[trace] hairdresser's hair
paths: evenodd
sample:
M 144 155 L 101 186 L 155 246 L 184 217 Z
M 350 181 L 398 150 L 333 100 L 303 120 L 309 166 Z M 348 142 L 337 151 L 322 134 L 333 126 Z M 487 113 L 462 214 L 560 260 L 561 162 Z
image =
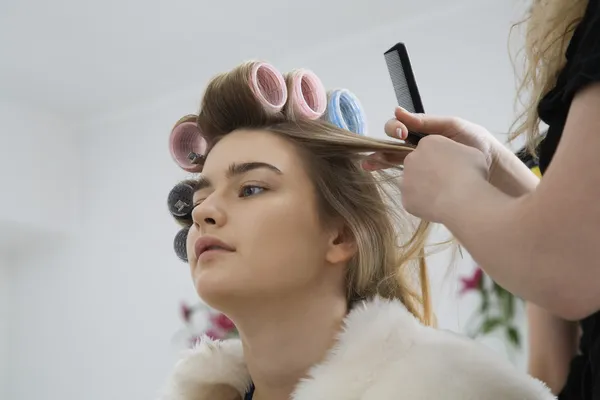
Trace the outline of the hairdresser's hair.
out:
M 564 67 L 566 63 L 566 50 L 577 26 L 583 17 L 589 0 L 534 0 L 526 18 L 513 26 L 515 28 L 526 23 L 525 42 L 523 50 L 525 54 L 525 69 L 518 86 L 517 103 L 522 103 L 523 109 L 511 127 L 510 139 L 513 139 L 523 134 L 527 135 L 527 148 L 533 155 L 540 139 L 540 132 L 539 128 L 540 120 L 537 110 L 538 103 L 556 84 L 559 73 Z
M 351 306 L 357 302 L 377 295 L 390 299 L 400 299 L 411 313 L 426 324 L 433 325 L 424 250 L 429 224 L 410 217 L 402 208 L 397 187 L 391 180 L 392 172 L 369 172 L 360 167 L 366 153 L 380 151 L 403 155 L 413 149 L 399 142 L 380 140 L 359 135 L 337 127 L 325 120 L 327 113 L 324 109 L 325 93 L 313 93 L 320 83 L 315 75 L 305 70 L 294 71 L 284 77 L 267 64 L 247 62 L 228 72 L 214 77 L 207 86 L 196 122 L 207 143 L 206 156 L 219 140 L 232 131 L 247 129 L 261 129 L 286 139 L 295 145 L 315 186 L 319 208 L 323 221 L 342 218 L 349 232 L 357 243 L 357 253 L 350 262 L 347 273 L 347 300 Z

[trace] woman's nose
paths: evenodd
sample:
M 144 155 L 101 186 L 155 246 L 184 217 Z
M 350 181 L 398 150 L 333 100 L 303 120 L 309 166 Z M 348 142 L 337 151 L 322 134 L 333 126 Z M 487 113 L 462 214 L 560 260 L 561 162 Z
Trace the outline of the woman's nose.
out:
M 197 206 L 195 208 L 192 214 L 192 217 L 195 223 L 201 227 L 216 226 L 223 226 L 226 222 L 226 215 L 224 211 L 220 206 L 218 201 L 214 198 L 208 198 Z

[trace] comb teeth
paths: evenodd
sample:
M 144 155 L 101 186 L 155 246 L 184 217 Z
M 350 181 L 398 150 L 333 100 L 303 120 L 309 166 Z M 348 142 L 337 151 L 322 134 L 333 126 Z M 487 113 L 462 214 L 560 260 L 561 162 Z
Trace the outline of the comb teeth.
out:
M 399 55 L 397 51 L 392 51 L 385 54 L 385 58 L 387 66 L 398 103 L 398 105 L 413 113 L 417 112 L 413 101 L 406 77 L 406 75 Z

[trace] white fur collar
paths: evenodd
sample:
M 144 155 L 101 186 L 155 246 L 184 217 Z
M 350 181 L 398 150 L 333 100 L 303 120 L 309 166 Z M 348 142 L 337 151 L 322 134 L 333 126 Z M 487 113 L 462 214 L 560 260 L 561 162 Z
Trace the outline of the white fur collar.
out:
M 293 400 L 382 400 L 406 398 L 412 399 L 481 400 L 546 400 L 554 398 L 542 383 L 516 370 L 507 362 L 480 344 L 453 333 L 426 327 L 419 323 L 400 302 L 376 298 L 354 308 L 348 315 L 336 346 L 332 348 L 323 362 L 310 369 L 309 377 L 298 384 L 292 396 Z M 161 400 L 242 400 L 251 381 L 244 359 L 240 340 L 213 341 L 205 337 L 194 349 L 189 351 L 175 367 Z

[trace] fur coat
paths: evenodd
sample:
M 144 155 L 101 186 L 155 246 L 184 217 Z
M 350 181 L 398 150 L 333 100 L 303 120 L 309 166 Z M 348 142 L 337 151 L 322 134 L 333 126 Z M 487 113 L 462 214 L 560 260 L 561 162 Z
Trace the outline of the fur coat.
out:
M 312 366 L 307 379 L 300 381 L 290 399 L 297 400 L 547 400 L 556 399 L 543 383 L 517 370 L 507 361 L 483 345 L 454 333 L 423 326 L 400 302 L 376 298 L 355 307 L 346 317 L 344 330 L 340 334 L 337 344 L 319 365 Z M 242 346 L 240 340 L 212 341 L 206 338 L 179 361 L 168 381 L 161 400 L 242 400 L 251 380 L 244 362 Z

